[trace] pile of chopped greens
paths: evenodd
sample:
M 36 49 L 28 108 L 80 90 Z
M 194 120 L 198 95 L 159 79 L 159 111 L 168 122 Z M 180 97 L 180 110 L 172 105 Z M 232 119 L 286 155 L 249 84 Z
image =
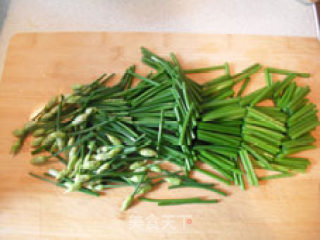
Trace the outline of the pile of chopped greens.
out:
M 260 180 L 264 180 L 290 176 L 300 172 L 305 172 L 309 164 L 309 159 L 293 156 L 298 152 L 314 148 L 311 132 L 319 125 L 316 106 L 307 99 L 310 88 L 298 86 L 294 80 L 300 77 L 309 77 L 309 74 L 271 68 L 264 68 L 266 86 L 243 96 L 251 76 L 262 69 L 261 64 L 255 64 L 236 74 L 230 74 L 229 64 L 197 69 L 183 69 L 173 53 L 169 61 L 160 57 L 142 47 L 142 61 L 153 69 L 146 77 L 136 73 L 134 65 L 128 68 L 117 85 L 111 86 L 105 85 L 114 75 L 104 75 L 87 85 L 75 85 L 71 94 L 54 97 L 28 122 L 20 129 L 12 132 L 17 138 L 11 149 L 13 154 L 18 153 L 27 137 L 33 135 L 31 164 L 40 165 L 59 160 L 62 164 L 59 169 L 50 169 L 41 176 L 30 172 L 30 175 L 63 188 L 68 192 L 77 191 L 97 196 L 105 189 L 123 187 L 133 187 L 133 192 L 123 201 L 122 210 L 127 209 L 135 199 L 152 202 L 162 206 L 196 203 L 217 203 L 218 199 L 204 199 L 200 197 L 177 199 L 158 199 L 144 198 L 145 194 L 153 190 L 155 186 L 164 182 L 169 183 L 169 189 L 182 188 L 199 188 L 214 192 L 222 196 L 228 195 L 213 184 L 200 181 L 190 176 L 191 171 L 197 171 L 225 184 L 236 184 L 245 190 L 245 184 L 258 186 Z M 191 79 L 192 73 L 216 71 L 223 71 L 224 74 L 201 85 Z M 275 173 L 271 175 L 258 176 L 255 169 L 265 169 Z M 283 81 L 273 81 L 274 74 L 283 75 Z M 271 100 L 274 105 L 268 106 L 262 105 L 265 100 Z M 141 80 L 135 87 L 132 83 L 134 79 Z M 234 90 L 236 84 L 242 84 L 239 91 Z M 176 170 L 170 170 L 169 165 L 177 165 Z

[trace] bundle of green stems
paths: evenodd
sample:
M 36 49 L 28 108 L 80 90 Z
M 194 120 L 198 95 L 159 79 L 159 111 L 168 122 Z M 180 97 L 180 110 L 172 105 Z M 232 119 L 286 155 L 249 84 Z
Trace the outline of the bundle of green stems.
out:
M 128 187 L 133 188 L 132 193 L 123 201 L 122 210 L 126 210 L 136 200 L 155 202 L 160 206 L 207 203 L 218 203 L 216 198 L 205 199 L 200 197 L 177 199 L 152 199 L 143 196 L 160 184 L 167 181 L 169 189 L 184 188 L 199 188 L 224 196 L 228 195 L 214 184 L 200 181 L 190 176 L 192 171 L 197 171 L 227 185 L 235 184 L 245 189 L 246 184 L 256 186 L 263 180 L 292 176 L 296 173 L 305 172 L 309 164 L 309 159 L 293 156 L 298 152 L 314 148 L 311 132 L 319 125 L 316 106 L 307 100 L 307 95 L 310 91 L 309 87 L 298 86 L 294 80 L 299 77 L 308 78 L 309 74 L 280 69 L 264 68 L 266 86 L 244 95 L 252 75 L 262 70 L 261 64 L 255 64 L 236 74 L 231 74 L 228 63 L 216 66 L 197 69 L 183 69 L 173 53 L 168 60 L 158 56 L 142 47 L 142 62 L 152 68 L 151 72 L 145 76 L 136 73 L 134 65 L 127 69 L 118 84 L 108 87 L 108 82 L 115 74 L 103 75 L 88 85 L 74 85 L 71 94 L 55 96 L 28 122 L 22 128 L 12 131 L 17 138 L 11 149 L 13 154 L 18 153 L 27 137 L 33 135 L 31 164 L 40 165 L 60 160 L 62 166 L 58 169 L 49 168 L 43 175 L 29 173 L 34 177 L 66 189 L 67 192 L 78 191 L 96 196 L 109 188 Z M 192 79 L 192 74 L 212 71 L 223 72 L 221 75 L 201 85 Z M 272 175 L 258 176 L 256 172 L 258 168 L 273 171 Z M 279 81 L 272 80 L 274 75 L 283 76 L 283 80 Z M 271 100 L 271 106 L 264 105 L 265 100 Z M 234 90 L 237 84 L 242 84 L 239 91 Z M 134 79 L 140 79 L 138 85 L 133 85 Z M 169 170 L 171 165 L 177 166 L 176 170 Z

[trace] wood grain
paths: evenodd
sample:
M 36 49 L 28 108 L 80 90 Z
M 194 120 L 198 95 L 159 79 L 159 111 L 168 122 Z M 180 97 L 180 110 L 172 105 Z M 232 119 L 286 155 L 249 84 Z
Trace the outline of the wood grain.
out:
M 29 147 L 25 147 L 20 155 L 13 157 L 8 154 L 10 146 L 14 139 L 9 132 L 22 125 L 35 107 L 57 93 L 68 92 L 72 83 L 87 83 L 104 72 L 121 74 L 130 64 L 137 64 L 139 72 L 145 73 L 148 69 L 140 64 L 140 46 L 145 46 L 164 56 L 168 55 L 171 51 L 177 53 L 184 67 L 198 67 L 223 63 L 227 61 L 232 64 L 232 71 L 236 71 L 256 62 L 266 65 L 308 72 L 312 73 L 312 78 L 299 80 L 300 85 L 308 84 L 312 87 L 311 100 L 320 107 L 320 45 L 315 39 L 301 38 L 190 34 L 151 33 L 30 33 L 15 35 L 11 40 L 0 87 L 0 239 L 44 239 L 48 240 L 59 239 L 69 240 L 76 239 L 212 239 L 220 240 L 236 239 L 279 239 L 283 240 L 296 239 L 313 240 L 320 239 L 320 148 L 302 154 L 311 159 L 312 165 L 306 174 L 301 174 L 293 178 L 275 180 L 264 183 L 258 188 L 242 191 L 235 187 L 220 186 L 232 194 L 216 205 L 201 205 L 170 207 L 158 207 L 151 203 L 139 203 L 123 214 L 119 210 L 122 201 L 131 189 L 116 189 L 108 191 L 104 196 L 97 198 L 76 193 L 64 194 L 62 190 L 27 176 L 29 171 L 42 172 L 45 167 L 39 169 L 30 165 Z M 164 186 L 148 195 L 154 197 L 204 196 L 209 194 L 200 190 L 187 191 L 183 190 L 168 191 Z M 264 84 L 260 75 L 249 87 L 251 90 Z M 199 82 L 215 75 L 194 75 Z M 320 133 L 316 131 L 317 146 L 319 146 Z

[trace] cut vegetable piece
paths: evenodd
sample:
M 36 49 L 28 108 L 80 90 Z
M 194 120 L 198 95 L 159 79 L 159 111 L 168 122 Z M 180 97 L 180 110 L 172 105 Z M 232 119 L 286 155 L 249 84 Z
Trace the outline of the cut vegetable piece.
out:
M 297 76 L 305 78 L 309 78 L 310 76 L 310 74 L 308 73 L 303 73 L 295 72 L 288 70 L 284 69 L 270 68 L 271 67 L 267 68 L 268 72 L 271 73 L 282 74 L 287 75 L 292 74 L 292 73 L 297 75 Z
M 262 112 L 250 107 L 249 109 L 248 107 L 248 116 L 258 120 L 265 121 L 266 121 L 271 125 L 280 131 L 285 132 L 286 130 L 284 124 L 271 117 L 270 116 L 263 113 Z
M 249 158 L 249 156 L 246 150 L 240 150 L 239 153 L 241 161 L 246 172 L 247 178 L 250 185 L 258 186 L 258 179 L 254 171 L 253 167 Z

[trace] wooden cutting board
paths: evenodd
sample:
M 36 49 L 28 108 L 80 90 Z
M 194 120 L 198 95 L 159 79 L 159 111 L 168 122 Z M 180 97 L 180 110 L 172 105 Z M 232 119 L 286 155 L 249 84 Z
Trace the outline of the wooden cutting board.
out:
M 312 74 L 312 78 L 299 80 L 299 84 L 308 84 L 312 87 L 311 100 L 320 107 L 320 45 L 315 39 L 301 38 L 224 35 L 153 33 L 25 33 L 14 36 L 11 41 L 0 86 L 0 239 L 48 240 L 55 239 L 69 240 L 74 239 L 197 239 L 233 240 L 242 239 L 299 239 L 310 240 L 320 239 L 320 148 L 303 153 L 303 156 L 310 158 L 312 164 L 307 174 L 300 174 L 296 177 L 262 182 L 259 188 L 252 187 L 245 192 L 235 187 L 220 186 L 232 195 L 222 199 L 221 203 L 214 205 L 194 205 L 171 207 L 159 207 L 151 203 L 139 203 L 125 213 L 119 211 L 122 200 L 132 189 L 116 189 L 108 191 L 104 196 L 97 198 L 77 193 L 64 194 L 63 190 L 27 176 L 29 171 L 39 172 L 44 171 L 47 167 L 34 167 L 29 164 L 30 155 L 28 146 L 24 147 L 22 153 L 14 157 L 8 154 L 10 146 L 14 139 L 10 132 L 24 123 L 32 110 L 55 94 L 69 91 L 71 84 L 89 82 L 104 72 L 121 74 L 128 65 L 138 64 L 138 72 L 146 73 L 147 68 L 140 63 L 140 46 L 144 46 L 166 57 L 171 51 L 177 53 L 184 67 L 200 67 L 230 62 L 233 72 L 256 62 L 265 65 L 308 72 Z M 211 195 L 200 190 L 168 190 L 163 186 L 147 196 L 156 198 Z M 254 89 L 264 84 L 259 74 L 257 79 L 249 85 L 249 89 Z M 197 81 L 204 81 L 215 74 L 195 75 Z M 320 135 L 318 131 L 315 135 L 318 140 L 316 144 L 320 147 Z

